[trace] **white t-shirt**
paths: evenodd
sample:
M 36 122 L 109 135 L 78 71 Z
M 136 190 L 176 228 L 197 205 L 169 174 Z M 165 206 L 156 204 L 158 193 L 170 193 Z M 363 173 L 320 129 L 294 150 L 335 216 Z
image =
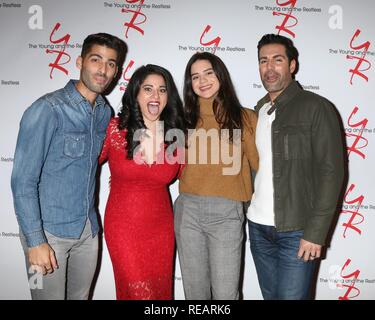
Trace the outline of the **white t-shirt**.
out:
M 253 222 L 264 225 L 273 226 L 275 225 L 274 214 L 274 196 L 272 164 L 272 151 L 271 140 L 272 136 L 271 127 L 272 123 L 275 118 L 275 110 L 270 116 L 266 113 L 271 107 L 271 103 L 267 102 L 259 111 L 256 132 L 256 144 L 259 156 L 259 169 L 256 175 L 254 183 L 254 193 L 247 214 L 247 218 Z

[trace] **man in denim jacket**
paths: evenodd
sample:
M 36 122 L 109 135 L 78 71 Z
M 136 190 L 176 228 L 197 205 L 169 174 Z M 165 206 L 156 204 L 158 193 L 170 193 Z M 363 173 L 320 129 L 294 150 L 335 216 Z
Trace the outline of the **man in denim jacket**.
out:
M 11 183 L 16 214 L 20 229 L 20 237 L 25 253 L 27 269 L 30 278 L 34 270 L 43 273 L 42 283 L 35 288 L 31 287 L 31 299 L 87 299 L 97 264 L 98 254 L 98 222 L 94 204 L 94 195 L 98 156 L 100 152 L 108 123 L 111 116 L 111 109 L 101 95 L 112 82 L 128 49 L 123 41 L 109 34 L 100 33 L 88 36 L 84 41 L 81 54 L 75 63 L 80 70 L 80 77 L 78 81 L 70 80 L 64 88 L 45 95 L 33 103 L 25 112 L 21 120 L 14 161 Z

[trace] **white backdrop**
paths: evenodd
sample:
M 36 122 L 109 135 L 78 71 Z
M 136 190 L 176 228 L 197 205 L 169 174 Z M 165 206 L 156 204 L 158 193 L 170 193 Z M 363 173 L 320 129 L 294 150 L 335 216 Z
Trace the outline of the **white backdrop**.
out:
M 30 299 L 22 249 L 18 237 L 18 227 L 14 212 L 10 184 L 10 178 L 19 122 L 24 110 L 41 95 L 64 86 L 69 78 L 78 78 L 79 74 L 74 64 L 84 38 L 90 33 L 109 32 L 127 41 L 129 51 L 124 66 L 124 73 L 118 85 L 107 98 L 117 113 L 128 80 L 134 70 L 141 65 L 149 63 L 160 64 L 171 71 L 181 92 L 184 68 L 191 55 L 198 49 L 213 51 L 222 58 L 230 71 L 242 105 L 252 108 L 265 93 L 258 74 L 256 44 L 264 33 L 278 33 L 292 38 L 300 53 L 300 70 L 296 78 L 307 89 L 325 96 L 335 104 L 342 118 L 347 136 L 349 160 L 349 177 L 346 195 L 326 257 L 321 264 L 317 280 L 316 299 L 375 299 L 375 234 L 370 231 L 375 225 L 375 192 L 373 186 L 375 175 L 373 168 L 375 153 L 373 146 L 375 129 L 375 113 L 370 93 L 374 89 L 375 35 L 375 23 L 372 16 L 375 11 L 375 2 L 371 0 L 188 0 L 89 0 L 22 0 L 4 0 L 0 5 L 0 99 L 1 103 L 0 118 L 0 299 Z M 93 299 L 115 299 L 115 292 L 112 268 L 107 250 L 104 244 L 101 268 Z M 248 243 L 246 244 L 243 292 L 244 299 L 262 299 Z M 101 180 L 100 211 L 103 215 L 108 192 L 108 165 L 103 168 Z M 175 299 L 184 299 L 178 259 L 176 263 Z M 173 200 L 178 196 L 178 186 L 176 182 L 171 188 Z

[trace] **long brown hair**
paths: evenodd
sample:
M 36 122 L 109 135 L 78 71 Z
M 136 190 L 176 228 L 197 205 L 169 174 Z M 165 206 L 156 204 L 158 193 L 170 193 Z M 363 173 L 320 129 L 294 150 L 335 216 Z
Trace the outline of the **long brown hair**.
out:
M 229 129 L 229 137 L 230 141 L 233 141 L 233 129 L 243 129 L 243 116 L 246 112 L 242 112 L 242 106 L 238 99 L 228 70 L 222 60 L 215 55 L 208 52 L 197 52 L 192 56 L 188 62 L 185 70 L 183 94 L 185 114 L 188 129 L 195 129 L 200 117 L 200 109 L 198 97 L 194 92 L 192 87 L 191 68 L 192 64 L 199 60 L 206 60 L 210 62 L 220 84 L 220 88 L 218 93 L 214 100 L 213 108 L 215 116 L 215 118 L 221 129 Z

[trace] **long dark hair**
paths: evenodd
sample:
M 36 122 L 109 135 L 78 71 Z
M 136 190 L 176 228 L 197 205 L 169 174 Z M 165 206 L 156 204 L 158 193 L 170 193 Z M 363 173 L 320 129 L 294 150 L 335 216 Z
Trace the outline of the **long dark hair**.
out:
M 221 129 L 229 129 L 229 137 L 230 141 L 233 141 L 233 129 L 243 129 L 243 116 L 242 107 L 238 99 L 229 73 L 225 65 L 221 59 L 212 53 L 206 52 L 197 52 L 192 56 L 188 62 L 185 70 L 183 96 L 184 97 L 185 115 L 188 129 L 195 129 L 200 118 L 200 109 L 198 97 L 194 92 L 192 86 L 191 70 L 192 64 L 199 60 L 206 60 L 210 62 L 220 84 L 220 88 L 218 93 L 214 100 L 213 107 L 215 118 Z
M 148 65 L 139 67 L 132 75 L 122 99 L 122 107 L 118 115 L 119 117 L 119 122 L 118 126 L 119 130 L 127 129 L 127 133 L 126 138 L 127 144 L 125 148 L 127 151 L 127 158 L 132 159 L 135 148 L 141 143 L 133 139 L 136 130 L 141 129 L 147 129 L 137 99 L 141 86 L 147 76 L 154 74 L 162 76 L 166 84 L 168 99 L 165 107 L 160 116 L 160 120 L 164 122 L 164 139 L 169 129 L 179 129 L 184 136 L 186 130 L 184 116 L 183 105 L 171 73 L 166 69 L 160 66 L 149 64 Z M 173 141 L 164 141 L 168 145 L 172 144 L 175 140 Z

